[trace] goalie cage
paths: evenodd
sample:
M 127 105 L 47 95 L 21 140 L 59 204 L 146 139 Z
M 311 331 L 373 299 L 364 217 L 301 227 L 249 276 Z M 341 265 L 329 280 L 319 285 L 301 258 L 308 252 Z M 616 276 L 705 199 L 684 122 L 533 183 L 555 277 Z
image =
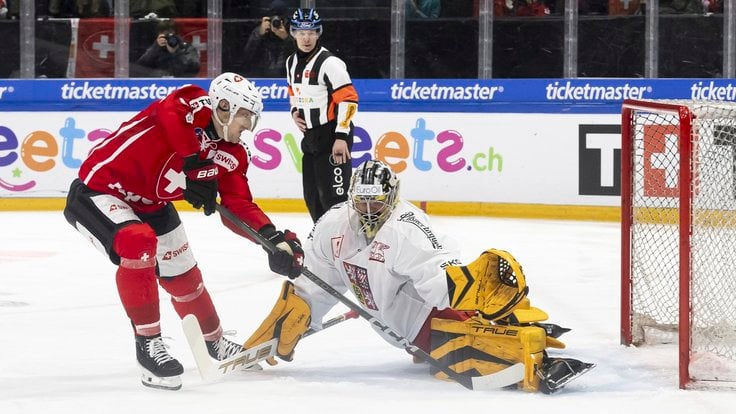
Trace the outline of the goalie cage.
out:
M 679 388 L 736 388 L 736 104 L 730 102 L 625 100 L 622 110 L 621 192 L 622 196 L 621 329 L 621 344 L 678 343 Z

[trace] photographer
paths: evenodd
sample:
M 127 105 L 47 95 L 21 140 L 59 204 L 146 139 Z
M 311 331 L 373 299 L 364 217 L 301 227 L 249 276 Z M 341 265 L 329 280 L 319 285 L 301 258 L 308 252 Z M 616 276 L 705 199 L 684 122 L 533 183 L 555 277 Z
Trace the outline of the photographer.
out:
M 131 65 L 131 76 L 136 77 L 193 77 L 197 75 L 200 69 L 199 54 L 195 47 L 186 42 L 177 34 L 175 24 L 172 20 L 162 20 L 158 23 L 156 40 L 137 61 L 138 65 Z
M 287 25 L 288 19 L 284 18 L 287 10 L 285 4 L 279 0 L 272 2 L 266 16 L 262 16 L 260 24 L 252 31 L 245 47 L 243 55 L 244 62 L 243 67 L 244 75 L 251 78 L 255 77 L 280 78 L 285 76 L 285 58 L 292 53 L 294 47 Z

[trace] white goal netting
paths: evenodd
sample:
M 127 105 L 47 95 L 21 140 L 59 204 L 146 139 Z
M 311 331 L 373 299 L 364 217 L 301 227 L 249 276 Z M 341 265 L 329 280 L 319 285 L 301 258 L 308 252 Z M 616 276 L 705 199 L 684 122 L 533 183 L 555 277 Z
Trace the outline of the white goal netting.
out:
M 692 114 L 692 126 L 688 137 L 680 137 L 680 118 L 676 112 L 653 108 L 639 108 L 634 111 L 630 126 L 632 143 L 631 194 L 631 266 L 630 270 L 632 343 L 677 342 L 679 328 L 690 329 L 689 373 L 692 380 L 736 381 L 736 253 L 736 104 L 674 101 L 668 103 L 687 106 Z M 688 245 L 681 249 L 680 215 L 685 213 L 679 185 L 680 154 L 684 147 L 681 139 L 688 139 L 691 179 L 684 194 L 689 198 L 691 232 Z M 690 296 L 681 298 L 680 285 L 680 265 L 688 266 Z M 690 308 L 690 322 L 679 319 L 680 300 L 686 301 Z

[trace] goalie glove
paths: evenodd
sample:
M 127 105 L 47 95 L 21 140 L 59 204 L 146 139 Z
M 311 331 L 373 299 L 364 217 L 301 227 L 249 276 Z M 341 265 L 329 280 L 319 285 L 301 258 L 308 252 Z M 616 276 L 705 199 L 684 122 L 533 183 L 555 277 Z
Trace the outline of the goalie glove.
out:
M 269 224 L 259 230 L 259 233 L 276 247 L 276 251 L 272 252 L 264 248 L 268 254 L 269 266 L 273 272 L 286 276 L 293 279 L 299 276 L 302 270 L 304 253 L 300 242 L 295 233 L 285 230 L 285 232 L 277 231 L 273 225 Z
M 281 292 L 277 301 L 270 313 L 259 327 L 243 345 L 247 349 L 278 337 L 278 344 L 276 354 L 282 360 L 289 361 L 293 360 L 294 349 L 301 338 L 308 329 L 311 321 L 311 311 L 306 301 L 295 294 L 294 286 L 291 281 L 284 281 Z M 276 365 L 275 359 L 268 359 L 267 362 L 271 365 Z

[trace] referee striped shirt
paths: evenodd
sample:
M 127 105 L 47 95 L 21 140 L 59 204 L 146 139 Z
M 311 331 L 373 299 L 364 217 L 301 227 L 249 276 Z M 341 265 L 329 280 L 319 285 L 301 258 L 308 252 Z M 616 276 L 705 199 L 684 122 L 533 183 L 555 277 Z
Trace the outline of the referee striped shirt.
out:
M 358 106 L 358 95 L 353 85 L 344 62 L 322 46 L 316 53 L 310 54 L 307 58 L 299 59 L 296 53 L 292 55 L 286 61 L 288 88 L 290 98 L 291 112 L 297 111 L 306 122 L 308 130 L 337 119 L 336 133 L 349 133 L 351 120 L 357 112 Z

